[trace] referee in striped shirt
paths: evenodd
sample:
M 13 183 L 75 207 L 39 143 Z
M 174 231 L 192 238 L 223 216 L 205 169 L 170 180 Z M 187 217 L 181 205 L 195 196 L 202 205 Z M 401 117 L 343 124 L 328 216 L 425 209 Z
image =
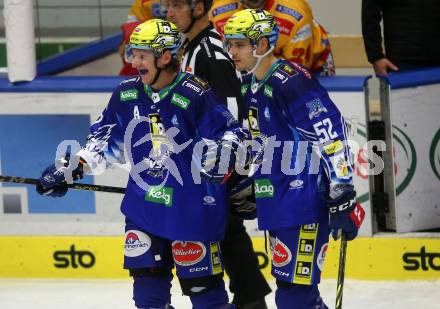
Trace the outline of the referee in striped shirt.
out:
M 183 57 L 181 61 L 181 70 L 198 76 L 206 80 L 217 94 L 225 103 L 232 114 L 242 123 L 245 116 L 245 107 L 240 88 L 240 81 L 234 66 L 228 54 L 224 51 L 221 37 L 209 21 L 208 14 L 212 4 L 212 0 L 166 0 L 168 18 L 175 23 L 184 37 L 183 50 Z M 230 290 L 234 295 L 233 302 L 238 309 L 267 309 L 264 298 L 271 290 L 258 267 L 258 260 L 253 250 L 251 239 L 246 232 L 243 221 L 230 215 L 228 219 L 224 240 L 221 244 L 222 253 L 226 271 L 230 279 Z M 234 179 L 230 179 L 229 187 L 233 186 Z M 182 290 L 187 283 L 181 282 Z

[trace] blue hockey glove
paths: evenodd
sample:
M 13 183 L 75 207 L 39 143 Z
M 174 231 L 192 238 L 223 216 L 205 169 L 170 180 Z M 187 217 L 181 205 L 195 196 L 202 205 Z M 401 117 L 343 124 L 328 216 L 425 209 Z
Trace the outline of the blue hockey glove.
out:
M 231 211 L 232 215 L 245 220 L 252 220 L 257 217 L 256 204 L 254 188 L 254 183 L 252 178 L 247 177 L 238 183 L 231 191 L 229 196 L 229 200 L 231 204 Z
M 43 172 L 36 189 L 39 194 L 54 197 L 61 197 L 65 195 L 68 189 L 66 179 L 66 175 L 70 175 L 67 173 L 71 173 L 71 180 L 77 180 L 83 178 L 83 168 L 82 163 L 78 159 L 76 168 L 72 168 L 69 163 L 76 163 L 74 162 L 70 162 L 70 155 L 66 153 L 66 156 L 60 160 L 59 168 L 57 168 L 55 164 L 48 166 Z
M 201 177 L 209 182 L 216 183 L 223 183 L 228 179 L 234 170 L 235 164 L 239 159 L 240 152 L 243 152 L 243 146 L 240 139 L 236 135 L 231 133 L 232 134 L 227 134 L 217 141 L 208 141 L 207 143 L 208 149 L 202 154 L 202 160 Z
M 342 233 L 346 234 L 348 240 L 353 240 L 356 236 L 365 216 L 365 212 L 361 205 L 356 200 L 356 192 L 353 186 L 351 185 L 345 187 L 344 192 L 335 199 L 326 201 L 330 217 L 330 226 L 333 239 L 336 240 L 340 237 Z

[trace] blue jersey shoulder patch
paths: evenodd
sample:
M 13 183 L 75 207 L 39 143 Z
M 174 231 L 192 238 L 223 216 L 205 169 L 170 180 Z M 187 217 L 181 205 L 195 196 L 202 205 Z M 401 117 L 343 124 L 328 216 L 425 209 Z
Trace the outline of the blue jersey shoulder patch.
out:
M 144 85 L 141 81 L 141 80 L 140 76 L 135 76 L 121 82 L 119 86 L 117 87 L 116 91 L 120 92 L 118 97 L 120 102 L 125 102 L 129 101 L 136 100 L 139 98 L 140 94 L 143 90 Z
M 297 75 L 298 73 L 297 71 L 287 64 L 283 64 L 277 69 L 279 70 L 289 76 L 289 77 Z
M 291 8 L 278 4 L 276 7 L 276 11 L 281 12 L 281 13 L 289 15 L 293 17 L 297 20 L 300 21 L 303 17 L 303 15 L 297 11 Z
M 120 85 L 123 85 L 129 83 L 136 83 L 140 81 L 141 80 L 140 76 L 135 76 L 131 77 L 122 81 L 121 83 L 120 81 Z
M 187 80 L 192 81 L 195 85 L 199 86 L 202 90 L 206 91 L 210 89 L 211 88 L 207 81 L 206 81 L 203 79 L 194 75 L 190 75 Z
M 275 79 L 275 80 L 279 80 L 282 84 L 286 83 L 290 78 L 298 75 L 299 74 L 297 70 L 296 70 L 286 62 L 284 62 L 272 73 L 272 77 L 276 78 Z
M 213 17 L 214 16 L 218 16 L 216 15 L 222 14 L 229 11 L 236 10 L 238 7 L 238 3 L 229 3 L 231 4 L 227 4 L 214 9 L 212 12 Z

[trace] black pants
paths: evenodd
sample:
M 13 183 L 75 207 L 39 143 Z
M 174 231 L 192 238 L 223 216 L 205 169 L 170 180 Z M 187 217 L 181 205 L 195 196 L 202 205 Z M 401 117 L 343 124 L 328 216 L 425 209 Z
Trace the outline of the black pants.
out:
M 234 295 L 233 303 L 237 305 L 242 305 L 253 302 L 264 297 L 272 291 L 258 267 L 258 259 L 254 252 L 252 242 L 243 225 L 243 220 L 237 218 L 229 215 L 224 240 L 220 243 L 226 272 L 230 279 L 229 289 Z

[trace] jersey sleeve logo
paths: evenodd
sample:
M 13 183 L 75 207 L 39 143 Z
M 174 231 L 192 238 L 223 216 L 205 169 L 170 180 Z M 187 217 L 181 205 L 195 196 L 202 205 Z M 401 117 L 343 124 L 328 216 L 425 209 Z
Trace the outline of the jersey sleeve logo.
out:
M 216 16 L 230 11 L 236 10 L 238 7 L 238 3 L 229 3 L 231 4 L 227 4 L 214 9 L 212 12 L 212 16 Z
M 204 80 L 203 79 L 198 77 L 194 75 L 193 75 L 189 77 L 188 76 L 188 80 L 190 80 L 197 84 L 199 86 L 205 91 L 209 90 L 210 89 L 210 85 Z
M 297 70 L 301 71 L 308 79 L 312 79 L 312 77 L 309 71 L 300 65 L 294 62 L 289 63 Z
M 304 41 L 312 37 L 312 30 L 310 25 L 308 24 L 306 25 L 305 25 L 300 29 L 298 31 L 295 36 L 292 40 L 293 43 L 297 43 L 303 41 Z
M 289 78 L 290 77 L 294 76 L 298 74 L 298 72 L 288 65 L 287 64 L 283 64 L 285 65 L 280 66 L 279 70 L 286 74 Z
M 277 11 L 284 14 L 289 15 L 293 17 L 297 20 L 300 21 L 303 17 L 303 15 L 297 11 L 291 8 L 278 4 L 276 7 L 276 11 Z
M 134 100 L 138 99 L 138 90 L 136 89 L 128 89 L 130 90 L 121 91 L 120 94 L 120 101 L 125 101 Z
M 171 103 L 181 108 L 182 109 L 187 110 L 191 103 L 191 101 L 187 98 L 179 94 L 175 93 L 174 92 L 171 101 Z
M 291 37 L 290 36 L 294 27 L 294 23 L 291 22 L 285 19 L 277 17 L 275 17 L 280 33 L 281 34 Z
M 319 98 L 315 98 L 315 99 L 311 101 L 306 103 L 306 107 L 308 108 L 308 115 L 310 120 L 316 117 L 319 117 L 322 113 L 326 113 L 328 112 L 327 110 L 324 106 L 322 102 Z
M 132 77 L 128 79 L 124 80 L 121 83 L 120 81 L 120 85 L 121 85 L 132 82 L 138 82 L 140 81 L 140 77 L 138 76 L 134 76 L 136 77 Z

